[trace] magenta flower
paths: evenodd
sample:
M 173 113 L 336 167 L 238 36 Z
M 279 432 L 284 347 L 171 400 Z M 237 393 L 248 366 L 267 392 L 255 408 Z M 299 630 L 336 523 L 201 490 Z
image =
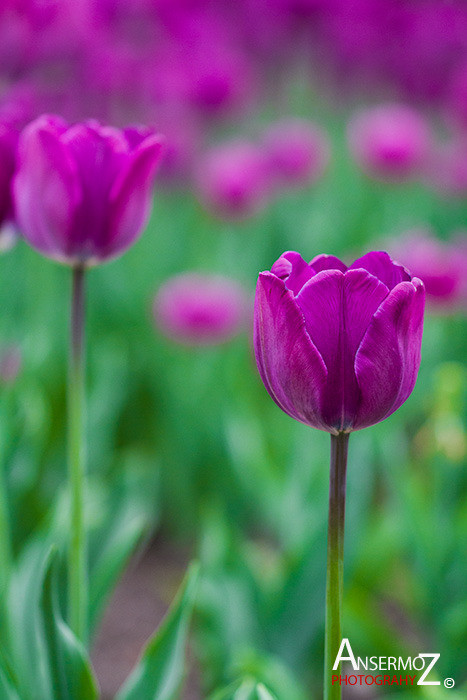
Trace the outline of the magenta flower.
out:
M 381 421 L 399 408 L 412 392 L 419 369 L 425 292 L 422 281 L 411 277 L 405 268 L 392 261 L 386 252 L 371 252 L 356 261 L 349 267 L 333 256 L 318 255 L 308 265 L 297 252 L 286 252 L 274 264 L 271 271 L 261 273 L 258 280 L 255 307 L 255 352 L 260 375 L 271 397 L 287 413 L 299 421 L 334 434 L 360 429 Z
M 467 193 L 467 143 L 465 137 L 461 138 L 455 138 L 447 142 L 437 145 L 433 152 L 426 169 L 426 182 L 441 194 L 450 197 L 464 197 Z
M 21 369 L 22 357 L 20 347 L 12 344 L 12 345 L 4 347 L 0 349 L 0 382 L 4 384 L 12 384 L 16 379 Z
M 271 125 L 263 138 L 266 159 L 272 176 L 276 178 L 280 185 L 289 186 L 297 186 L 311 184 L 321 177 L 329 161 L 329 144 L 323 132 L 311 122 L 293 119 Z
M 431 144 L 429 127 L 422 115 L 408 105 L 388 104 L 367 109 L 359 113 L 350 123 L 348 133 L 350 150 L 360 167 L 371 176 L 385 180 L 404 180 L 419 174 L 430 152 Z
M 209 209 L 222 218 L 231 219 L 237 219 L 246 218 L 255 214 L 264 206 L 270 189 L 271 181 L 267 171 L 265 157 L 260 148 L 250 143 L 239 140 L 218 146 L 206 154 L 199 167 L 197 175 L 198 189 L 203 201 Z
M 130 129 L 123 131 L 90 122 L 69 126 L 57 117 L 43 116 L 29 125 L 20 138 L 17 174 L 14 181 L 14 191 L 18 224 L 29 244 L 48 257 L 76 266 L 88 266 L 116 257 L 125 251 L 140 235 L 147 221 L 151 207 L 153 179 L 161 156 L 162 138 L 148 130 Z
M 222 343 L 230 339 L 240 331 L 245 321 L 247 302 L 245 291 L 237 282 L 222 276 L 210 276 L 191 273 L 185 273 L 172 278 L 161 287 L 154 302 L 154 313 L 157 324 L 166 335 L 178 342 L 189 345 L 210 345 Z
M 15 169 L 16 154 L 18 138 L 18 130 L 13 126 L 7 123 L 2 123 L 0 126 L 0 230 L 0 247 L 3 247 L 5 240 L 10 239 L 12 230 L 12 225 L 14 218 L 12 195 L 12 182 Z
M 419 230 L 410 232 L 399 239 L 388 243 L 391 250 L 403 264 L 407 265 L 423 282 L 426 290 L 427 302 L 434 308 L 445 311 L 452 310 L 457 310 L 467 305 L 467 300 L 465 292 L 466 285 L 465 280 L 467 268 L 467 238 L 465 234 L 461 235 L 454 241 L 449 243 L 438 240 L 428 231 Z

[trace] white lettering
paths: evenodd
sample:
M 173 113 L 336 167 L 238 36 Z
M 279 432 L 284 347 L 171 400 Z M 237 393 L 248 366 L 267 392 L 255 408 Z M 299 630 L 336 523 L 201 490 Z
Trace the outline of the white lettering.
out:
M 440 654 L 428 654 L 419 654 L 419 658 L 431 658 L 432 660 L 419 680 L 417 684 L 425 686 L 432 685 L 440 685 L 440 681 L 425 681 L 425 679 L 432 668 L 433 668 L 440 657 Z

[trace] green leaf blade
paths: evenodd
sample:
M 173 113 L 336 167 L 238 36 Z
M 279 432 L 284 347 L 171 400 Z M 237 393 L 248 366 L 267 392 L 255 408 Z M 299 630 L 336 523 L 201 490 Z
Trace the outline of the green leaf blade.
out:
M 117 695 L 116 700 L 178 700 L 185 673 L 185 649 L 189 626 L 192 614 L 199 577 L 199 564 L 192 564 L 187 574 L 180 590 L 165 619 L 148 644 L 138 664 L 126 682 Z

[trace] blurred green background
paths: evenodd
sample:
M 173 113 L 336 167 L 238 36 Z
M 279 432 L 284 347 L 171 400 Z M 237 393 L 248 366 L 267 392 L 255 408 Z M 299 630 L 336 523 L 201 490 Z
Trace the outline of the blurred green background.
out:
M 203 697 L 246 676 L 261 681 L 283 700 L 319 698 L 322 671 L 329 436 L 294 422 L 271 402 L 257 373 L 248 332 L 221 346 L 189 348 L 166 339 L 154 325 L 151 308 L 156 291 L 170 275 L 185 271 L 219 272 L 239 280 L 253 296 L 257 273 L 268 268 L 285 249 L 297 249 L 306 260 L 323 251 L 350 260 L 377 246 L 381 238 L 428 224 L 442 240 L 467 222 L 466 202 L 443 199 L 419 184 L 385 185 L 368 180 L 349 159 L 344 137 L 344 118 L 325 116 L 332 143 L 332 162 L 325 176 L 313 187 L 283 194 L 259 214 L 245 222 L 224 223 L 207 214 L 189 190 L 157 188 L 151 220 L 141 240 L 121 259 L 89 272 L 87 292 L 88 488 L 87 515 L 90 526 L 91 588 L 96 622 L 101 614 L 101 593 L 111 589 L 109 568 L 117 575 L 135 546 L 167 546 L 200 559 L 203 573 L 195 611 L 192 651 Z M 427 311 L 422 360 L 417 386 L 405 406 L 383 423 L 351 436 L 346 530 L 344 630 L 358 656 L 415 656 L 421 652 L 440 652 L 437 678 L 453 677 L 459 689 L 467 680 L 467 521 L 465 316 L 459 313 L 437 315 Z M 7 478 L 15 552 L 21 558 L 35 540 L 54 538 L 63 530 L 66 467 L 65 448 L 67 330 L 70 283 L 69 270 L 45 260 L 21 242 L 2 256 L 0 338 L 3 346 L 18 345 L 23 361 L 16 381 L 2 389 L 1 457 Z M 444 698 L 442 689 L 399 689 L 407 697 Z M 384 698 L 399 691 L 384 688 Z

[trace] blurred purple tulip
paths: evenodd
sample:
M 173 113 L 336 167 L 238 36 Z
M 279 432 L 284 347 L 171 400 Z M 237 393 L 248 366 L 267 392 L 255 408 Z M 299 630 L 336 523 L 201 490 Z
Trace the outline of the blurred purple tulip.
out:
M 27 242 L 46 256 L 76 266 L 90 266 L 118 256 L 137 240 L 147 221 L 151 207 L 153 179 L 161 156 L 162 138 L 147 130 L 131 129 L 123 131 L 90 122 L 69 126 L 56 116 L 42 116 L 24 130 L 19 143 L 18 169 L 14 181 L 14 191 L 18 224 Z
M 276 179 L 279 185 L 288 186 L 303 186 L 311 184 L 321 177 L 329 161 L 330 149 L 329 144 L 322 130 L 309 121 L 291 119 L 272 125 L 263 136 L 263 141 L 266 161 L 272 177 Z
M 221 276 L 186 273 L 171 278 L 160 288 L 154 303 L 154 314 L 157 324 L 164 334 L 180 343 L 190 345 L 212 345 L 222 343 L 230 339 L 240 331 L 246 322 L 247 297 L 243 288 L 234 280 Z
M 199 164 L 196 178 L 199 192 L 203 201 L 209 209 L 222 218 L 229 219 L 237 219 L 246 218 L 253 215 L 262 209 L 265 204 L 271 188 L 271 179 L 262 149 L 248 142 L 239 140 L 223 144 L 212 149 L 206 154 Z
M 17 146 L 19 133 L 16 127 L 6 122 L 0 123 L 0 233 L 0 246 L 4 237 L 10 239 L 13 229 L 14 212 L 12 192 L 12 183 L 15 170 Z
M 255 308 L 255 352 L 260 375 L 271 397 L 285 412 L 299 421 L 334 434 L 362 429 L 386 418 L 404 403 L 415 385 L 420 359 L 425 292 L 422 281 L 411 277 L 407 270 L 393 261 L 386 252 L 371 252 L 356 261 L 349 267 L 333 256 L 318 255 L 308 265 L 297 252 L 286 252 L 274 264 L 271 271 L 260 273 L 257 286 Z
M 434 149 L 425 169 L 425 175 L 428 184 L 441 194 L 450 197 L 464 197 L 467 193 L 467 142 L 465 138 L 456 138 L 448 142 L 438 145 Z
M 409 106 L 398 104 L 385 104 L 361 111 L 351 121 L 348 131 L 349 147 L 355 159 L 361 168 L 371 176 L 379 179 L 393 181 L 406 180 L 420 173 L 430 154 L 431 142 L 429 126 L 421 114 Z
M 22 359 L 20 347 L 16 345 L 12 345 L 10 346 L 6 346 L 0 349 L 0 379 L 3 384 L 11 384 L 16 380 L 21 368 Z
M 436 309 L 446 311 L 450 310 L 454 311 L 467 308 L 466 284 L 467 272 L 467 234 L 460 234 L 456 240 L 449 243 L 443 242 L 435 238 L 429 231 L 420 230 L 409 232 L 396 240 L 387 243 L 391 252 L 419 278 L 423 281 L 426 291 L 427 302 Z

